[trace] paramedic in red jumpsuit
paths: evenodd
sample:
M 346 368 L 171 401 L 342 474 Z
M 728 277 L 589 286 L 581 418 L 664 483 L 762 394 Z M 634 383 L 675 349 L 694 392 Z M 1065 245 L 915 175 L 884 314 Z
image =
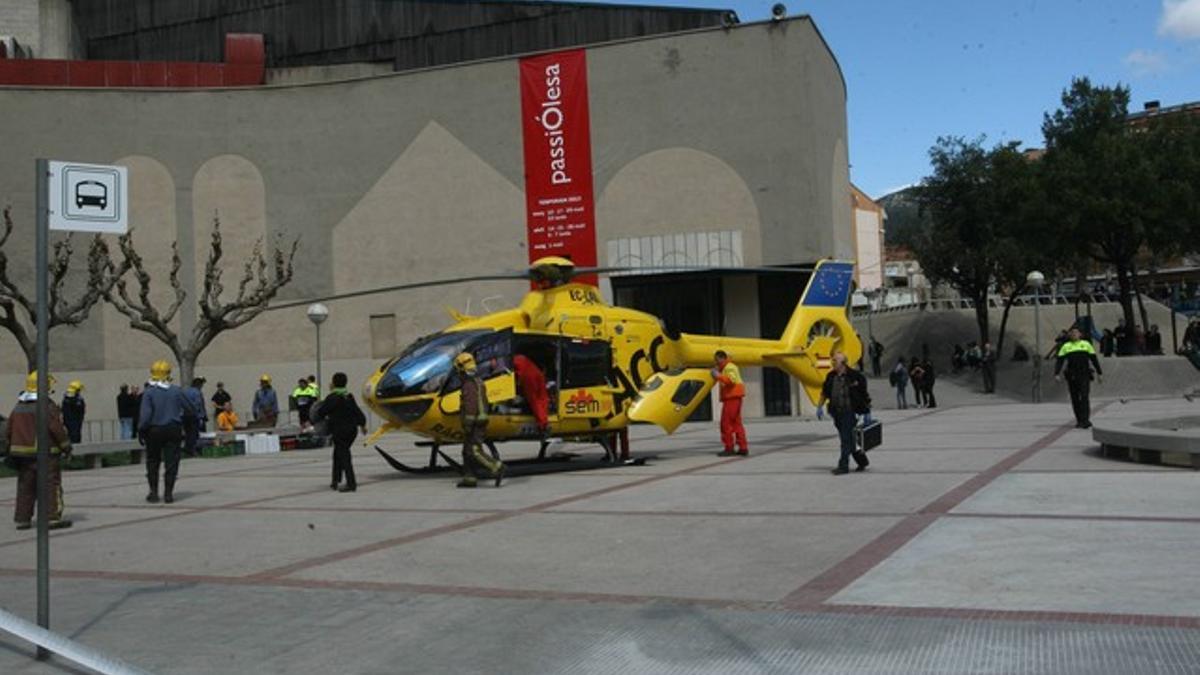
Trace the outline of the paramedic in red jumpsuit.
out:
M 724 449 L 719 456 L 748 456 L 748 445 L 741 415 L 742 402 L 745 394 L 744 385 L 738 368 L 730 359 L 726 352 L 720 350 L 715 353 L 715 368 L 711 371 L 719 386 L 719 395 L 722 405 L 720 428 Z M 734 451 L 735 439 L 738 450 Z
M 545 377 L 542 371 L 532 360 L 521 354 L 517 354 L 512 358 L 519 392 L 529 406 L 537 424 L 539 432 L 545 434 L 548 430 L 548 413 L 549 397 Z

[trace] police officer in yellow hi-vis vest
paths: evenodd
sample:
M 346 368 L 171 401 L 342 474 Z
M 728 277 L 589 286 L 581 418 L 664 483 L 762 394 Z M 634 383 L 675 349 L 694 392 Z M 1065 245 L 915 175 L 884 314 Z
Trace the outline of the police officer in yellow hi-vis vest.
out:
M 1073 326 L 1068 333 L 1068 341 L 1062 344 L 1058 351 L 1055 369 L 1055 379 L 1060 382 L 1063 378 L 1062 372 L 1064 368 L 1076 422 L 1076 428 L 1086 429 L 1091 427 L 1089 391 L 1093 368 L 1102 383 L 1102 371 L 1094 348 L 1090 341 L 1082 338 L 1081 330 Z

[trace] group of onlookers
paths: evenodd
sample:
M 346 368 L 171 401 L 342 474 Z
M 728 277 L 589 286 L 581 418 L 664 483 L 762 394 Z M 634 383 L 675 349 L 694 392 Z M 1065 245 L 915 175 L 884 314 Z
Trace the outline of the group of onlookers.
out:
M 204 377 L 195 377 L 187 388 L 172 383 L 170 362 L 159 360 L 150 365 L 150 377 L 142 389 L 122 384 L 117 399 L 122 439 L 136 437 L 146 450 L 147 502 L 173 504 L 181 454 L 194 456 L 198 433 L 204 429 L 209 415 L 203 396 Z M 331 487 L 342 492 L 354 492 L 357 486 L 349 447 L 359 432 L 366 433 L 366 416 L 346 388 L 347 374 L 338 372 L 331 379 L 332 391 L 319 403 L 315 379 L 301 381 L 295 406 L 302 406 L 304 423 L 325 422 L 334 443 L 333 468 Z M 18 530 L 31 529 L 37 495 L 37 425 L 38 374 L 34 371 L 27 376 L 25 386 L 5 423 L 3 437 L 6 444 L 5 464 L 18 472 L 18 486 L 13 517 Z M 70 382 L 61 407 L 52 400 L 47 402 L 48 428 L 51 441 L 48 468 L 48 528 L 55 529 L 71 527 L 72 521 L 63 517 L 62 466 L 78 442 L 86 406 L 82 398 L 83 384 L 77 380 Z M 255 395 L 253 414 L 260 427 L 275 426 L 279 408 L 269 375 L 263 375 Z M 211 400 L 220 430 L 231 431 L 238 425 L 231 398 L 220 382 Z M 47 383 L 53 386 L 53 377 L 47 376 Z M 160 494 L 160 466 L 163 489 Z
M 934 390 L 936 379 L 936 370 L 928 357 L 922 358 L 913 355 L 907 362 L 902 358 L 898 359 L 889 374 L 889 382 L 896 391 L 897 408 L 908 409 L 907 390 L 910 383 L 913 389 L 915 402 L 915 407 L 936 408 L 937 406 Z
M 1103 356 L 1159 355 L 1163 354 L 1162 336 L 1157 325 L 1151 325 L 1149 331 L 1144 331 L 1140 324 L 1135 324 L 1133 330 L 1129 330 L 1125 324 L 1124 319 L 1119 319 L 1117 325 L 1111 329 L 1104 329 L 1099 340 L 1100 352 Z M 1064 329 L 1056 340 L 1056 348 L 1068 341 L 1067 333 Z M 1188 338 L 1185 333 L 1185 345 Z

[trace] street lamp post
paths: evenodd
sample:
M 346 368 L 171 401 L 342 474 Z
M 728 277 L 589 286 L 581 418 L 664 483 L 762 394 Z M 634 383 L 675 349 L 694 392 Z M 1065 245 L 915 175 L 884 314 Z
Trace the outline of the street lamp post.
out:
M 868 322 L 868 331 L 869 339 L 873 342 L 874 340 L 872 319 L 875 307 L 874 306 L 875 299 L 879 293 L 878 289 L 869 289 L 863 291 L 868 300 L 868 308 L 867 312 Z
M 316 366 L 317 384 L 318 388 L 324 387 L 324 380 L 322 379 L 321 364 L 321 354 L 320 325 L 328 318 L 329 312 L 328 308 L 324 304 L 318 303 L 314 303 L 307 308 L 306 313 L 307 317 L 314 325 L 316 329 Z
M 1042 354 L 1040 350 L 1040 290 L 1044 283 L 1044 275 L 1039 271 L 1031 271 L 1026 278 L 1026 282 L 1035 289 L 1034 305 L 1035 309 L 1035 352 L 1033 358 L 1033 381 L 1032 394 L 1033 402 L 1040 403 L 1042 399 L 1041 384 L 1041 366 Z

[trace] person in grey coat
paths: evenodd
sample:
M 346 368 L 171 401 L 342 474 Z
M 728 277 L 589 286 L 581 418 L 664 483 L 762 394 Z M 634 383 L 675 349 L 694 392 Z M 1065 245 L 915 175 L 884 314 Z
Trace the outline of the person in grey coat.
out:
M 142 396 L 137 427 L 139 440 L 146 448 L 146 472 L 149 489 L 146 502 L 159 503 L 159 468 L 165 459 L 163 502 L 170 503 L 174 501 L 173 491 L 176 481 L 180 457 L 180 447 L 183 436 L 183 419 L 196 414 L 182 389 L 171 383 L 171 365 L 162 359 L 151 366 L 151 377 Z

